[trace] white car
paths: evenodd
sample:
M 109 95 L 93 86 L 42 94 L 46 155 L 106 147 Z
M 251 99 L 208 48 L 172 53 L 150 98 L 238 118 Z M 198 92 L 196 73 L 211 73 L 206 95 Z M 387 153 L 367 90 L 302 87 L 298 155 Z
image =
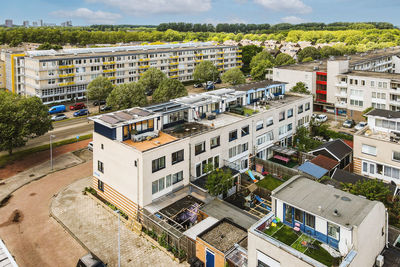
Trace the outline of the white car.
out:
M 358 131 L 362 129 L 366 126 L 367 126 L 367 122 L 360 122 L 353 128 Z
M 315 121 L 316 122 L 321 123 L 326 122 L 328 118 L 327 116 L 322 114 L 317 114 L 319 115 L 316 115 L 314 119 Z
M 87 148 L 89 149 L 87 150 L 93 151 L 93 142 L 89 142 Z
M 51 117 L 52 122 L 53 121 L 58 121 L 63 120 L 69 118 L 64 114 L 58 114 Z

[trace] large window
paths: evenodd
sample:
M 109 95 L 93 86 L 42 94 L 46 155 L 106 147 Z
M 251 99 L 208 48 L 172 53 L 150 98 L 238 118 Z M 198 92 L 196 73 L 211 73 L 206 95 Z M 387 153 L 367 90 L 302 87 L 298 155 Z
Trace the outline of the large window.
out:
M 288 205 L 285 204 L 285 221 L 289 223 L 292 223 L 292 207 Z
M 287 118 L 289 118 L 293 117 L 293 107 L 291 110 L 290 108 L 287 112 Z
M 298 114 L 301 114 L 303 111 L 303 105 L 299 105 L 301 106 L 298 106 Z
M 249 133 L 249 125 L 248 125 L 244 127 L 242 127 L 241 131 L 241 135 L 242 137 L 248 135 Z
M 303 218 L 304 212 L 302 210 L 296 209 L 295 210 L 295 220 L 299 222 L 303 223 Z
M 377 152 L 377 150 L 375 146 L 372 146 L 364 144 L 362 146 L 362 153 L 370 155 L 376 156 Z
M 229 132 L 229 141 L 232 141 L 237 139 L 237 130 L 236 130 Z
M 161 191 L 165 188 L 165 178 L 163 177 L 157 180 L 152 183 L 152 194 L 154 194 Z M 167 180 L 167 187 L 169 186 Z
M 204 152 L 205 152 L 205 143 L 204 141 L 195 145 L 195 155 L 198 155 Z
M 400 152 L 397 151 L 393 151 L 392 159 L 395 161 L 400 161 Z
M 307 112 L 310 108 L 310 102 L 309 102 L 305 104 L 305 109 Z
M 152 161 L 152 171 L 153 173 L 157 171 L 165 168 L 165 156 L 161 157 Z
M 173 174 L 172 179 L 172 183 L 175 184 L 183 180 L 183 171 L 180 171 L 180 172 Z
M 279 113 L 279 121 L 281 121 L 285 119 L 285 111 L 283 111 Z
M 337 240 L 339 240 L 340 230 L 339 226 L 333 224 L 328 222 L 328 236 Z
M 184 150 L 182 150 L 184 149 L 180 150 L 176 152 L 172 153 L 172 164 L 175 164 L 179 162 L 183 161 Z
M 273 125 L 273 118 L 271 117 L 267 119 L 266 127 L 267 125 L 267 127 Z
M 98 180 L 98 189 L 103 192 L 104 192 L 104 183 L 100 180 Z
M 104 173 L 104 166 L 103 162 L 99 161 L 98 162 L 98 171 L 101 171 L 99 172 Z
M 220 136 L 216 136 L 218 137 L 214 137 L 210 139 L 210 148 L 212 149 L 217 147 L 220 146 Z
M 307 213 L 305 213 L 305 225 L 311 228 L 315 228 L 315 216 Z

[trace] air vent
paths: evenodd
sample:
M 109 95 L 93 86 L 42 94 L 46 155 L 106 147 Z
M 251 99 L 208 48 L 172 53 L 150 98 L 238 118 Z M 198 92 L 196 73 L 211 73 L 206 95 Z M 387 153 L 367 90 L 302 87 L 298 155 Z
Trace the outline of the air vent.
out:
M 351 201 L 351 199 L 349 197 L 343 196 L 342 195 L 341 200 L 346 201 Z

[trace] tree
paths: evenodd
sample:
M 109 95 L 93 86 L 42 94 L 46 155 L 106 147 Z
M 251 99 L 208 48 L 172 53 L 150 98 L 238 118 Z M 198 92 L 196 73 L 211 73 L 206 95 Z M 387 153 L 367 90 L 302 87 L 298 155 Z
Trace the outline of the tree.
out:
M 273 64 L 275 63 L 275 59 L 274 58 L 270 53 L 266 51 L 262 51 L 253 57 L 250 63 L 250 68 L 252 69 L 261 62 L 268 61 Z
M 258 53 L 262 51 L 262 47 L 261 47 L 254 45 L 248 45 L 242 47 L 242 58 L 243 64 L 242 68 L 243 72 L 248 73 L 250 72 L 250 63 L 253 57 Z
M 313 139 L 310 135 L 310 131 L 306 127 L 302 126 L 296 130 L 296 134 L 294 140 L 294 145 L 298 150 L 303 152 L 307 152 L 321 145 L 323 143 L 321 142 Z
M 110 80 L 109 81 L 106 77 L 100 76 L 90 82 L 87 88 L 87 94 L 89 99 L 100 101 L 102 100 L 106 100 L 108 96 L 112 91 L 113 89 L 113 85 Z M 99 106 L 99 113 L 100 111 L 100 104 Z
M 306 58 L 305 58 L 300 62 L 304 63 L 313 61 L 313 58 L 312 57 L 308 57 Z
M 253 79 L 258 81 L 260 80 L 264 80 L 268 71 L 269 68 L 270 70 L 273 66 L 273 65 L 269 60 L 265 60 L 258 63 L 257 65 L 253 66 L 250 73 Z
M 145 92 L 144 86 L 140 83 L 136 83 L 132 82 L 133 83 L 122 84 L 115 87 L 112 91 L 107 98 L 107 104 L 111 106 L 114 109 L 119 109 L 117 110 L 129 108 L 137 106 L 143 106 L 147 104 L 147 98 Z
M 50 50 L 52 49 L 57 50 L 62 49 L 62 46 L 60 45 L 54 44 L 54 45 L 47 42 L 46 43 L 39 45 L 40 46 L 36 49 L 39 50 Z
M 310 57 L 314 60 L 322 58 L 321 57 L 321 55 L 319 51 L 315 47 L 309 46 L 300 51 L 297 55 L 298 60 L 299 62 L 303 62 L 303 59 Z
M 216 66 L 210 61 L 203 61 L 195 67 L 195 69 L 193 75 L 194 80 L 201 81 L 199 82 L 215 81 L 219 76 L 219 72 Z
M 321 57 L 326 58 L 330 57 L 331 56 L 341 56 L 342 54 L 342 52 L 340 50 L 330 46 L 323 46 L 320 51 Z
M 173 79 L 166 79 L 161 82 L 159 86 L 155 91 L 153 95 L 153 101 L 157 103 L 169 101 L 171 99 L 180 97 L 188 95 L 187 89 L 186 88 L 179 80 Z
M 246 81 L 245 77 L 240 69 L 241 68 L 236 67 L 231 69 L 230 69 L 226 72 L 223 74 L 221 78 L 224 83 L 228 83 L 232 85 L 242 84 L 246 82 Z
M 41 101 L 38 97 L 24 97 L 10 93 L 6 91 L 0 91 L 0 151 L 8 151 L 9 155 L 11 155 L 14 148 L 21 147 L 25 145 L 29 138 L 43 135 L 47 132 L 52 129 L 51 121 L 48 115 L 48 109 Z
M 392 194 L 391 193 L 390 191 L 383 181 L 376 179 L 367 179 L 369 180 L 358 181 L 354 184 L 346 184 L 342 186 L 344 186 L 346 191 L 348 191 L 353 194 L 365 196 L 367 199 L 372 200 L 380 201 L 383 203 L 387 204 L 388 202 L 388 196 Z
M 139 81 L 144 86 L 146 93 L 147 94 L 152 95 L 154 92 L 159 86 L 161 82 L 167 78 L 166 74 L 164 73 L 160 70 L 153 67 L 151 67 L 143 74 Z
M 218 168 L 214 169 L 213 165 L 211 164 L 207 164 L 205 168 L 205 172 L 209 172 L 207 176 L 207 179 L 205 187 L 212 196 L 217 196 L 221 194 L 226 194 L 228 191 L 233 185 L 233 181 L 232 174 L 230 170 L 225 170 Z
M 303 94 L 310 94 L 310 93 L 307 88 L 305 84 L 306 83 L 301 82 L 297 82 L 295 86 L 292 87 L 290 91 L 293 92 Z
M 275 60 L 275 64 L 278 66 L 288 65 L 296 63 L 295 62 L 295 60 L 289 55 L 285 53 L 281 53 L 279 54 L 278 54 Z

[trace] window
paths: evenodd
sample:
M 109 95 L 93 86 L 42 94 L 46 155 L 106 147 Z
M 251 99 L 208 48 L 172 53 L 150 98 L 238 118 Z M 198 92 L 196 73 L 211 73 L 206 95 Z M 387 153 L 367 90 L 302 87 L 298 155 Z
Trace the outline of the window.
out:
M 292 123 L 291 123 L 287 125 L 287 130 L 288 132 L 292 130 Z
M 165 182 L 164 177 L 160 179 L 159 178 L 158 183 L 159 191 L 163 190 L 165 187 Z
M 205 143 L 204 141 L 195 145 L 195 155 L 198 155 L 204 152 L 205 152 Z
M 301 114 L 303 111 L 303 105 L 299 105 L 301 106 L 298 106 L 298 114 Z
M 256 131 L 263 129 L 263 121 L 258 121 L 256 124 Z
M 210 139 L 210 148 L 212 149 L 216 147 L 220 146 L 220 136 L 216 136 L 218 137 L 214 137 Z
M 154 181 L 153 183 L 152 181 L 152 194 L 154 194 L 158 192 L 158 181 Z
M 271 117 L 267 119 L 267 124 L 266 125 L 267 127 L 273 125 L 273 118 Z
M 305 213 L 305 225 L 311 228 L 315 228 L 315 216 L 311 215 L 312 214 Z
M 215 156 L 214 159 L 214 168 L 219 168 L 219 156 Z
M 241 131 L 241 135 L 242 137 L 248 135 L 249 133 L 249 125 L 248 125 L 244 127 L 242 127 Z
M 101 171 L 99 172 L 104 173 L 104 166 L 103 162 L 99 161 L 98 162 L 98 171 Z
M 300 210 L 295 208 L 295 220 L 299 222 L 303 223 L 303 216 L 304 212 Z
M 104 144 L 101 144 L 101 149 L 104 150 Z
M 180 171 L 180 172 L 173 174 L 172 179 L 172 183 L 175 184 L 183 180 L 183 171 Z
M 364 144 L 362 146 L 362 153 L 370 155 L 376 156 L 377 152 L 377 150 L 375 146 L 372 146 Z
M 176 152 L 172 153 L 171 157 L 172 159 L 172 164 L 175 164 L 184 160 L 183 159 L 184 150 L 182 150 L 184 149 L 180 150 Z
M 309 102 L 305 104 L 305 109 L 306 111 L 310 110 L 310 102 Z
M 328 222 L 328 236 L 333 238 L 337 240 L 339 240 L 339 236 L 340 230 L 339 226 L 333 224 Z
M 152 171 L 153 173 L 157 171 L 165 168 L 165 156 L 161 157 L 152 161 Z
M 103 192 L 104 192 L 104 183 L 100 180 L 98 180 L 98 189 Z
M 392 159 L 396 161 L 400 161 L 400 152 L 394 151 L 393 150 Z
M 196 177 L 200 177 L 202 172 L 201 171 L 201 163 L 200 163 L 196 165 Z
M 166 178 L 166 187 L 168 187 L 172 185 L 171 175 L 167 175 Z
M 233 130 L 235 131 L 231 131 L 229 134 L 229 141 L 232 141 L 237 139 L 237 130 Z
M 279 121 L 281 121 L 285 119 L 285 111 L 281 112 L 279 114 Z
M 292 207 L 286 204 L 285 205 L 285 221 L 289 223 L 292 223 Z
M 287 118 L 289 118 L 293 117 L 293 109 L 289 109 L 287 112 Z
M 368 163 L 367 162 L 363 162 L 362 171 L 364 172 L 368 172 Z

